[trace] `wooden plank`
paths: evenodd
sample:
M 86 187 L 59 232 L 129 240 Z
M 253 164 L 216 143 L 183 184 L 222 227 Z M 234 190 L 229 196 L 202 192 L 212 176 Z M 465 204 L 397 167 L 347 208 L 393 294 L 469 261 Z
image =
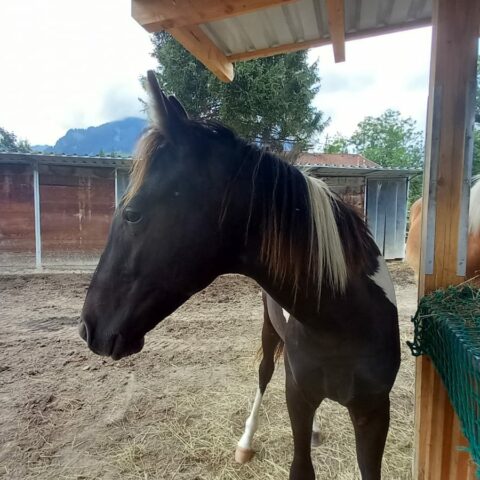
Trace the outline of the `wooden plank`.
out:
M 153 32 L 217 21 L 222 19 L 254 12 L 261 9 L 294 3 L 299 0 L 162 0 L 132 0 L 132 17 L 149 32 Z
M 312 48 L 328 45 L 332 42 L 330 38 L 315 39 L 272 47 L 234 54 L 227 56 L 227 59 L 232 62 L 245 61 L 260 58 Z M 347 41 L 367 38 L 380 35 L 387 34 L 429 26 L 431 21 L 423 18 L 422 20 L 410 22 L 405 24 L 399 25 L 368 29 L 356 32 L 346 33 L 345 37 Z
M 429 105 L 428 110 L 423 219 L 422 226 L 422 258 L 433 258 L 433 272 L 425 275 L 425 262 L 421 260 L 419 295 L 463 281 L 464 277 L 457 275 L 457 258 L 461 209 L 462 188 L 467 188 L 463 182 L 464 172 L 471 160 L 467 158 L 468 146 L 466 142 L 473 128 L 467 92 L 475 78 L 478 36 L 478 23 L 480 19 L 480 2 L 476 0 L 434 0 Z M 416 395 L 416 452 L 414 477 L 421 480 L 462 480 L 472 478 L 472 468 L 465 453 L 460 451 L 457 447 L 466 444 L 441 379 L 428 358 L 419 358 L 417 362 Z M 429 242 L 427 231 L 428 226 L 435 231 L 434 243 Z M 433 256 L 428 255 L 426 248 L 432 249 Z
M 326 0 L 329 31 L 334 53 L 334 58 L 336 63 L 345 61 L 345 23 L 344 0 Z
M 86 253 L 99 254 L 104 247 L 106 242 L 114 210 L 115 197 L 114 179 L 101 179 L 90 177 L 76 177 L 77 185 L 71 185 L 69 181 L 63 186 L 60 182 L 51 185 L 45 184 L 40 184 L 41 204 L 42 243 L 45 255 L 56 256 L 63 258 L 78 253 Z
M 35 252 L 34 208 L 33 189 L 33 176 L 31 167 L 26 165 L 0 165 L 0 203 L 1 207 L 0 220 L 0 254 L 5 255 L 13 253 L 18 253 L 23 254 Z
M 231 62 L 199 27 L 194 25 L 194 26 L 175 28 L 169 30 L 173 37 L 178 41 L 193 55 L 218 77 L 221 81 L 228 82 L 233 81 L 234 75 L 234 68 Z

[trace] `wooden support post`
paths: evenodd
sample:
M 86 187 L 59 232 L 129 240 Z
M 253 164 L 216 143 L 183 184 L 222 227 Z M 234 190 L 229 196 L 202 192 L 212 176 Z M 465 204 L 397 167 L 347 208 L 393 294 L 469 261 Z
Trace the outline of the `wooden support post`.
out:
M 37 269 L 42 269 L 42 252 L 41 229 L 40 204 L 40 193 L 39 174 L 38 161 L 34 161 L 33 166 L 33 182 L 34 204 L 34 220 L 35 242 L 35 265 Z
M 471 175 L 474 92 L 478 42 L 478 27 L 480 20 L 480 0 L 433 0 L 432 48 L 428 113 L 422 232 L 422 250 L 420 272 L 419 297 L 436 289 L 463 282 L 464 268 L 462 259 L 466 246 L 465 236 L 469 189 L 468 181 Z M 466 444 L 442 382 L 429 358 L 421 357 L 417 361 L 416 396 L 416 439 L 414 477 L 420 480 L 462 480 L 474 478 L 475 470 L 470 463 L 468 454 L 458 448 Z
M 115 208 L 117 208 L 119 203 L 119 197 L 118 178 L 118 170 L 116 167 L 114 170 L 114 186 L 115 204 Z

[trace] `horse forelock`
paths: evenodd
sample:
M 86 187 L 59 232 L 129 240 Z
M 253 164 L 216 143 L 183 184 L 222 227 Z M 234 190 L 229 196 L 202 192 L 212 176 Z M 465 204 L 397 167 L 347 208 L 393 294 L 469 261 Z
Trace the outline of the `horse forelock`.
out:
M 471 189 L 470 198 L 469 221 L 469 229 L 470 233 L 475 235 L 480 233 L 480 175 L 478 175 L 473 178 L 473 185 Z
M 143 184 L 147 175 L 150 166 L 157 149 L 164 145 L 165 139 L 161 132 L 155 128 L 151 128 L 143 135 L 137 144 L 130 172 L 128 188 L 123 197 L 122 202 L 123 207 L 127 206 L 138 192 Z

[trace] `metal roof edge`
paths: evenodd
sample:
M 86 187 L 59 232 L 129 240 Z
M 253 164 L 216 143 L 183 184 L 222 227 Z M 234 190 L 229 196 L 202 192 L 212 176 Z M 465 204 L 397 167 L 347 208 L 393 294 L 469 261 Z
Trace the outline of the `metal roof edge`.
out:
M 122 168 L 129 168 L 132 161 L 132 157 L 91 156 L 85 155 L 75 155 L 53 154 L 36 153 L 32 152 L 25 153 L 21 152 L 0 152 L 0 164 L 30 164 L 36 161 L 40 164 L 52 165 L 75 166 L 84 166 L 104 168 L 111 168 L 115 167 Z

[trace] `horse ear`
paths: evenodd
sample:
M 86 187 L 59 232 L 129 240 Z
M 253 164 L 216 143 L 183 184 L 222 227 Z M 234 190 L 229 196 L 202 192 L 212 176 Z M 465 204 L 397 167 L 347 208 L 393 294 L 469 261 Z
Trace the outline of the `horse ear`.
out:
M 170 103 L 173 108 L 177 111 L 178 115 L 186 119 L 190 118 L 189 117 L 188 114 L 185 109 L 181 103 L 175 96 L 172 95 L 168 97 Z
M 150 120 L 153 126 L 159 130 L 167 137 L 171 139 L 173 137 L 174 129 L 178 127 L 180 123 L 183 119 L 183 115 L 179 111 L 176 105 L 172 104 L 170 100 L 166 96 L 161 89 L 155 74 L 151 69 L 147 73 L 146 87 L 150 100 L 149 110 L 150 116 Z

